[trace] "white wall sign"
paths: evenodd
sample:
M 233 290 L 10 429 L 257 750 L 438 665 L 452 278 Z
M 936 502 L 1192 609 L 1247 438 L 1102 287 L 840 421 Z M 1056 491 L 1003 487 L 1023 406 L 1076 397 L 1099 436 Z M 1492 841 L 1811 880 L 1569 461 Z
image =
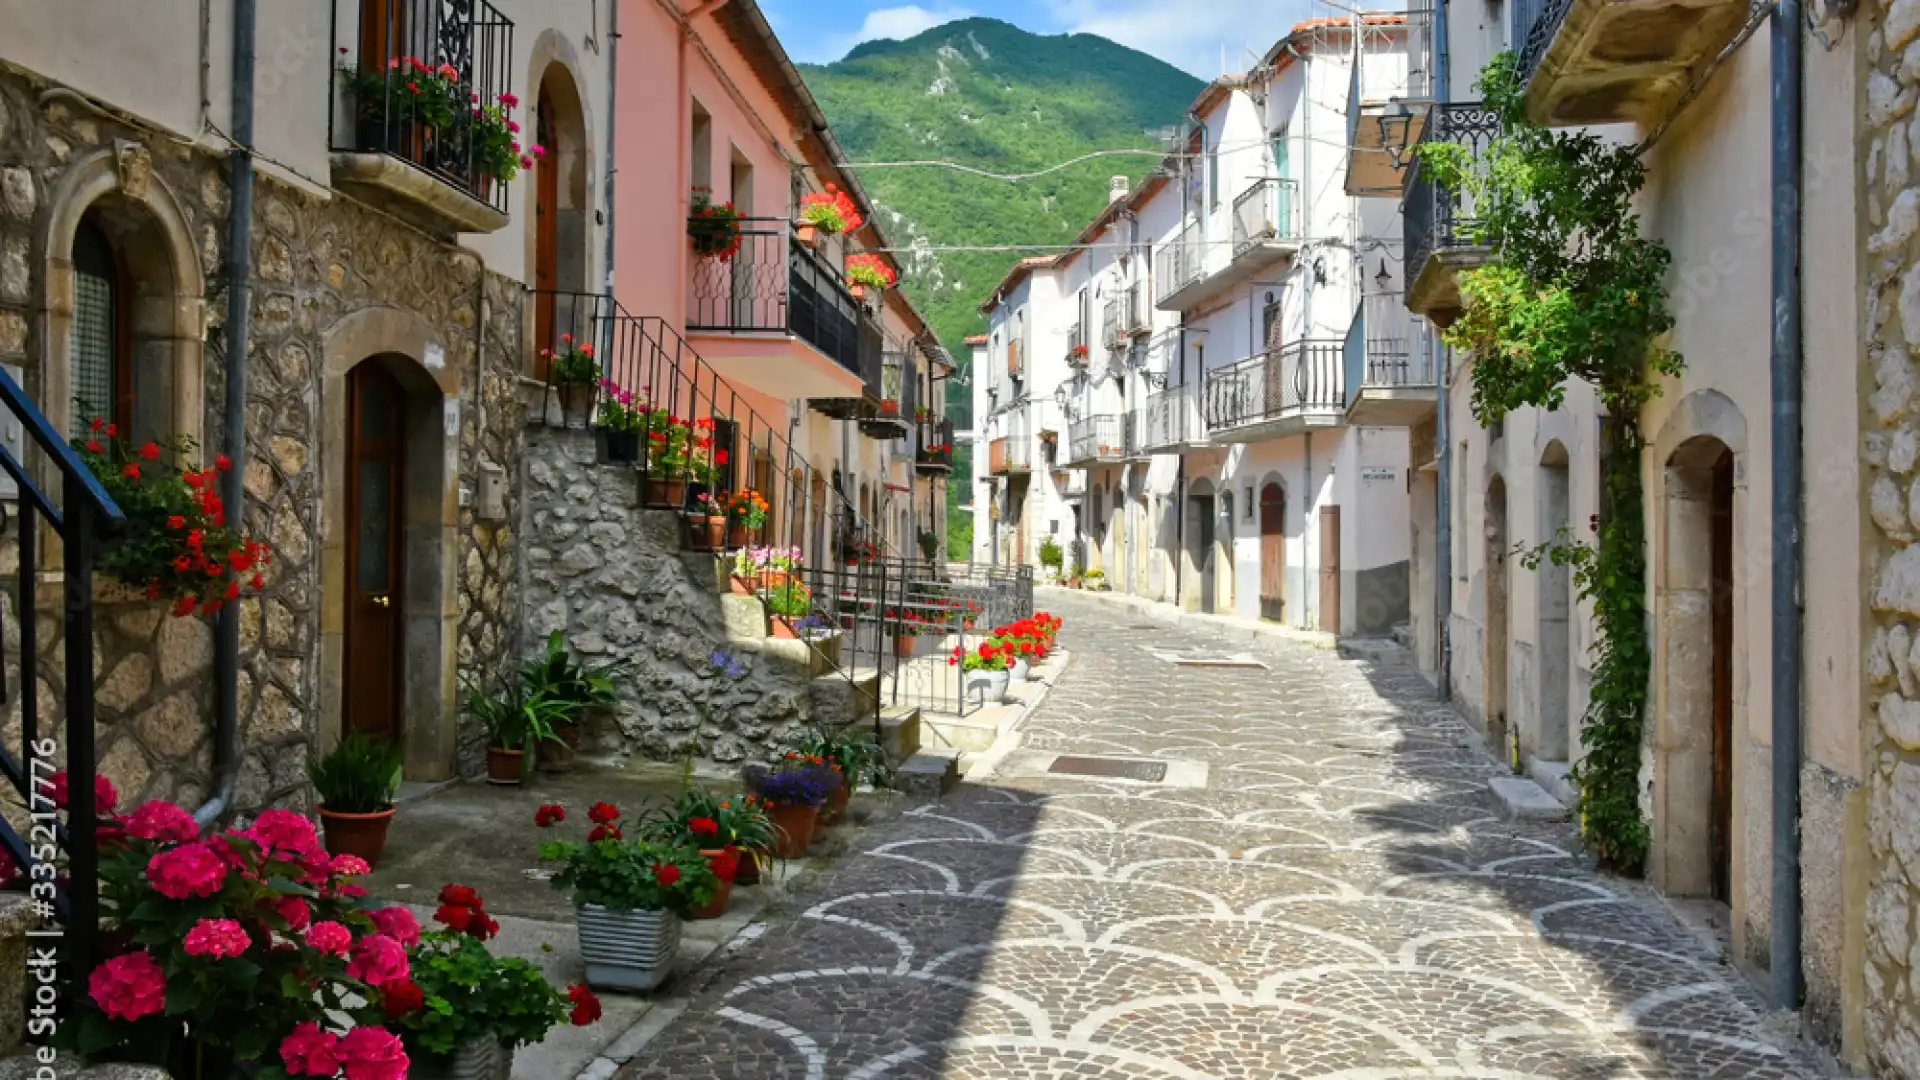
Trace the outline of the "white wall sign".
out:
M 1361 472 L 1361 479 L 1365 482 L 1391 482 L 1398 478 L 1398 470 L 1390 467 L 1362 467 Z

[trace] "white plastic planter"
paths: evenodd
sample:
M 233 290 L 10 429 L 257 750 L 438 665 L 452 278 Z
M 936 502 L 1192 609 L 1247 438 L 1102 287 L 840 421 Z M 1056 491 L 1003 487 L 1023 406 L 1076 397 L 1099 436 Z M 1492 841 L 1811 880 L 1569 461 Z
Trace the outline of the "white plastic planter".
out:
M 1031 677 L 1031 669 L 1028 659 L 1021 657 L 1016 659 L 1012 668 L 1008 671 L 1009 683 L 1027 680 Z
M 963 687 L 966 699 L 972 703 L 980 705 L 998 704 L 1004 700 L 1010 684 L 1011 672 L 1006 669 L 992 671 L 967 671 Z
M 415 1054 L 408 1073 L 415 1080 L 509 1080 L 514 1052 L 490 1037 L 463 1043 L 449 1058 L 433 1058 Z
M 588 983 L 592 988 L 631 991 L 649 991 L 660 985 L 670 974 L 681 937 L 681 919 L 669 910 L 616 911 L 590 904 L 577 909 L 578 940 Z

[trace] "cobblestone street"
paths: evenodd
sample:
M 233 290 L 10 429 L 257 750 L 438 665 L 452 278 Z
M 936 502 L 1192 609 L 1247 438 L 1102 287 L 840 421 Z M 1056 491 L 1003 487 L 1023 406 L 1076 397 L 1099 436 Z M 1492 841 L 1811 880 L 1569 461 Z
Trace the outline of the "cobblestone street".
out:
M 1577 853 L 1568 826 L 1513 825 L 1499 820 L 1484 782 L 1495 768 L 1464 747 L 1464 729 L 1406 669 L 1376 670 L 1304 647 L 1261 658 L 1266 668 L 1176 666 L 1175 650 L 1231 651 L 1213 639 L 1083 602 L 1060 605 L 1071 663 L 1027 727 L 1021 751 L 942 801 L 876 830 L 801 897 L 792 917 L 732 954 L 686 1010 L 626 1070 L 631 1080 L 952 1078 L 1475 1077 L 1797 1077 L 1817 1074 L 1758 1035 L 1763 1005 L 1736 972 L 1637 885 L 1597 876 Z M 1045 773 L 1052 754 L 1146 757 L 1170 763 L 1155 782 Z

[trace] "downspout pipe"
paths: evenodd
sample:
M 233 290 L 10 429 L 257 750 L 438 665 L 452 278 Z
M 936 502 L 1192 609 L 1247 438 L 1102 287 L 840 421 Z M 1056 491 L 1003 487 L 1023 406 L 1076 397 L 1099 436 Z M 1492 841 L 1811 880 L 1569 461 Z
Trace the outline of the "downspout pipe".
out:
M 605 153 L 606 168 L 604 190 L 604 287 L 607 295 L 613 295 L 616 256 L 615 231 L 617 158 L 615 153 L 617 140 L 618 62 L 620 47 L 619 16 L 620 0 L 614 0 L 609 6 L 610 16 L 608 35 L 608 78 Z M 682 112 L 691 111 L 683 106 Z
M 1772 548 L 1771 615 L 1772 856 L 1770 986 L 1775 1007 L 1797 1009 L 1801 984 L 1800 800 L 1802 679 L 1801 546 L 1802 461 L 1801 457 L 1802 365 L 1800 269 L 1801 195 L 1802 8 L 1799 0 L 1777 0 L 1772 12 L 1771 65 L 1771 394 Z
M 246 425 L 252 257 L 254 103 L 257 0 L 235 0 L 232 32 L 230 190 L 227 248 L 227 296 L 223 451 L 234 465 L 222 475 L 222 499 L 229 515 L 236 519 L 244 518 L 246 493 L 243 484 L 247 451 Z M 221 609 L 216 628 L 215 684 L 214 778 L 210 797 L 195 813 L 196 822 L 206 828 L 229 813 L 237 780 L 239 761 L 238 741 L 239 605 L 230 603 Z
M 1176 557 L 1173 568 L 1174 595 L 1173 602 L 1176 609 L 1182 606 L 1184 574 L 1184 562 L 1187 557 L 1185 538 L 1187 470 L 1188 454 L 1183 452 L 1177 459 L 1176 483 L 1174 490 L 1174 510 L 1176 526 Z M 1178 353 L 1180 361 L 1180 386 L 1187 387 L 1186 319 L 1183 313 L 1181 325 L 1178 330 Z
M 1452 468 L 1450 420 L 1450 354 L 1437 333 L 1429 335 L 1428 347 L 1435 366 L 1439 396 L 1436 418 L 1436 549 L 1435 650 L 1439 696 L 1442 701 L 1452 700 L 1450 632 L 1453 570 L 1451 554 L 1452 539 Z M 1438 0 L 1433 39 L 1436 54 L 1433 75 L 1435 83 L 1433 98 L 1439 102 L 1451 101 L 1448 0 Z M 1416 274 L 1419 268 L 1405 267 L 1402 275 Z

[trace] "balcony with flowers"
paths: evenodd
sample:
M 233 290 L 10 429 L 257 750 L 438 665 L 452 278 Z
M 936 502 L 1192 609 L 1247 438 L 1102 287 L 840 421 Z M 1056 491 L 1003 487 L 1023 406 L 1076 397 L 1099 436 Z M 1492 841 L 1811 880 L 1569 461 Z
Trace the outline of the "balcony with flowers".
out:
M 521 126 L 531 122 L 511 88 L 513 24 L 484 0 L 448 7 L 438 20 L 409 19 L 407 5 L 364 5 L 371 20 L 359 26 L 359 48 L 339 47 L 330 120 L 332 183 L 440 236 L 498 231 L 508 223 L 507 186 L 545 152 Z M 335 11 L 336 41 L 340 34 L 340 12 Z

